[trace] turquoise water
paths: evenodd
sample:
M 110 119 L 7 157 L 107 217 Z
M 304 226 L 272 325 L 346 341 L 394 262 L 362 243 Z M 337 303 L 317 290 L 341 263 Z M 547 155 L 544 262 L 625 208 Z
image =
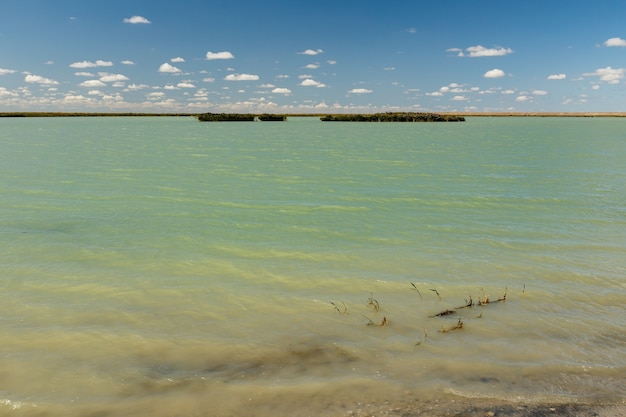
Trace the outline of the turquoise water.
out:
M 358 415 L 417 398 L 427 404 L 446 398 L 491 398 L 525 401 L 619 400 L 626 395 L 626 308 L 626 118 L 469 118 L 466 123 L 414 124 L 323 123 L 313 118 L 291 118 L 285 123 L 201 123 L 190 118 L 27 118 L 0 120 L 0 267 L 2 311 L 0 318 L 0 415 L 162 415 Z M 435 314 L 465 305 L 471 298 L 475 305 L 441 317 Z

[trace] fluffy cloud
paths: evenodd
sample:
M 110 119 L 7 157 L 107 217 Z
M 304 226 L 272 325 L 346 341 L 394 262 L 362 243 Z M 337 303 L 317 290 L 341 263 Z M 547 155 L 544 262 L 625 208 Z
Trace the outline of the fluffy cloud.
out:
M 317 69 L 321 66 L 319 64 L 315 63 L 311 64 L 309 64 L 304 68 L 311 69 Z
M 127 90 L 130 91 L 135 91 L 143 89 L 149 88 L 149 86 L 145 84 L 131 84 L 127 86 Z
M 350 94 L 365 94 L 372 93 L 372 90 L 367 89 L 363 88 L 356 88 L 349 91 L 347 92 Z
M 482 76 L 485 78 L 500 78 L 505 76 L 505 74 L 503 70 L 499 69 L 496 68 L 488 71 Z
M 164 73 L 178 73 L 182 71 L 178 68 L 168 63 L 165 63 L 160 66 L 158 71 Z
M 541 96 L 549 94 L 544 90 L 533 90 L 532 93 L 533 95 L 537 95 Z
M 163 98 L 166 96 L 165 93 L 161 92 L 153 92 L 146 95 L 146 97 L 150 100 L 154 100 Z
M 215 80 L 215 78 L 209 77 L 202 79 L 203 82 L 213 83 Z
M 625 68 L 616 68 L 616 69 L 609 67 L 601 68 L 592 73 L 586 73 L 582 75 L 587 76 L 598 76 L 602 82 L 604 81 L 610 84 L 619 84 L 620 80 L 624 78 Z
M 134 24 L 148 24 L 152 23 L 147 18 L 140 16 L 131 16 L 133 17 L 123 19 L 124 24 L 125 23 Z
M 626 40 L 622 39 L 618 37 L 614 37 L 609 39 L 604 42 L 605 47 L 626 47 Z
M 525 95 L 521 95 L 517 97 L 516 97 L 515 101 L 519 102 L 523 102 L 532 100 L 532 97 Z
M 177 86 L 179 88 L 195 88 L 195 85 L 189 82 L 180 82 L 182 83 L 178 83 Z
M 547 77 L 548 80 L 561 80 L 566 79 L 566 74 L 552 74 Z
M 129 78 L 121 74 L 117 74 L 99 73 L 100 78 L 99 80 L 103 82 L 112 82 L 125 81 Z
M 30 83 L 34 83 L 46 85 L 55 85 L 59 84 L 58 82 L 38 75 L 28 74 L 26 76 L 24 81 Z
M 180 57 L 174 57 L 176 58 L 172 58 L 170 61 L 174 63 L 181 63 L 186 62 L 184 58 Z
M 17 72 L 14 70 L 7 69 L 1 68 L 0 68 L 0 75 L 2 75 L 11 74 Z
M 10 91 L 3 87 L 0 87 L 0 97 L 16 97 L 20 96 L 16 93 L 12 91 Z
M 307 78 L 300 83 L 301 86 L 309 86 L 321 88 L 321 87 L 325 87 L 325 84 L 322 83 L 309 78 Z
M 124 60 L 120 62 L 124 65 L 134 65 L 136 64 L 132 61 L 128 60 Z
M 470 100 L 467 97 L 458 95 L 456 96 L 455 96 L 450 100 L 457 101 L 465 101 Z
M 314 49 L 307 49 L 301 52 L 298 52 L 298 54 L 307 55 L 313 56 L 316 55 L 323 53 L 323 50 L 321 49 L 312 50 Z
M 215 52 L 208 51 L 206 54 L 206 59 L 209 60 L 217 60 L 234 59 L 234 55 L 230 52 L 226 51 L 218 52 L 213 53 Z
M 106 86 L 107 85 L 103 82 L 99 80 L 88 80 L 79 84 L 80 86 L 89 88 L 102 87 Z
M 274 88 L 271 92 L 275 94 L 281 94 L 288 95 L 292 93 L 292 92 L 290 89 L 286 88 Z
M 259 76 L 258 75 L 250 74 L 228 74 L 224 79 L 224 80 L 231 81 L 252 81 L 259 80 Z
M 463 57 L 466 56 L 471 58 L 480 57 L 485 57 L 502 56 L 510 54 L 514 51 L 510 48 L 497 47 L 495 48 L 487 48 L 481 45 L 467 47 L 464 53 L 461 49 L 457 48 L 451 48 L 446 51 L 451 52 L 457 52 L 459 57 Z
M 85 69 L 83 68 L 103 67 L 107 67 L 115 65 L 110 61 L 97 60 L 94 64 L 94 62 L 86 61 L 76 62 L 69 65 L 70 67 L 74 68 Z

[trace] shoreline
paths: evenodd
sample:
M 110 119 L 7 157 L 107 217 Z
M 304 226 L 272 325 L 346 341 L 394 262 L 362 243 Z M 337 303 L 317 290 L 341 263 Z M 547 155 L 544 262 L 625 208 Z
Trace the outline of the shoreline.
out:
M 106 112 L 0 112 L 0 118 L 37 117 L 197 117 L 203 113 L 162 113 Z M 442 112 L 437 114 L 444 116 L 471 117 L 614 117 L 618 118 L 622 117 L 626 117 L 626 112 Z M 326 113 L 307 114 L 294 114 L 282 113 L 279 115 L 287 117 L 321 117 L 330 115 Z M 370 113 L 343 113 L 340 115 L 369 115 Z

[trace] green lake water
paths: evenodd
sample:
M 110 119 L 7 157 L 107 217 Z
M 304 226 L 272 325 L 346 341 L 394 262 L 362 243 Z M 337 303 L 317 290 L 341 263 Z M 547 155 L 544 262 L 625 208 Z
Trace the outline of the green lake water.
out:
M 626 118 L 470 118 L 464 123 L 323 123 L 315 118 L 294 118 L 282 123 L 201 123 L 192 118 L 136 118 L 25 118 L 0 120 L 0 416 L 101 416 L 359 415 L 411 399 L 433 404 L 444 398 L 526 401 L 619 401 L 626 393 Z M 455 314 L 435 316 L 448 309 Z

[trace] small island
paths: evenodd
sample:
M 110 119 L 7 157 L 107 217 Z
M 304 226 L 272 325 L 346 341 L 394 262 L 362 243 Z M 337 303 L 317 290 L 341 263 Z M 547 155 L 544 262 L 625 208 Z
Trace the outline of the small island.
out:
M 328 122 L 399 122 L 458 122 L 465 121 L 464 117 L 459 115 L 449 114 L 423 113 L 412 112 L 406 113 L 397 113 L 389 112 L 387 113 L 363 114 L 342 114 L 328 115 L 320 118 L 321 121 Z
M 255 121 L 255 114 L 247 114 L 225 113 L 205 113 L 197 115 L 198 121 L 209 122 L 251 122 Z

